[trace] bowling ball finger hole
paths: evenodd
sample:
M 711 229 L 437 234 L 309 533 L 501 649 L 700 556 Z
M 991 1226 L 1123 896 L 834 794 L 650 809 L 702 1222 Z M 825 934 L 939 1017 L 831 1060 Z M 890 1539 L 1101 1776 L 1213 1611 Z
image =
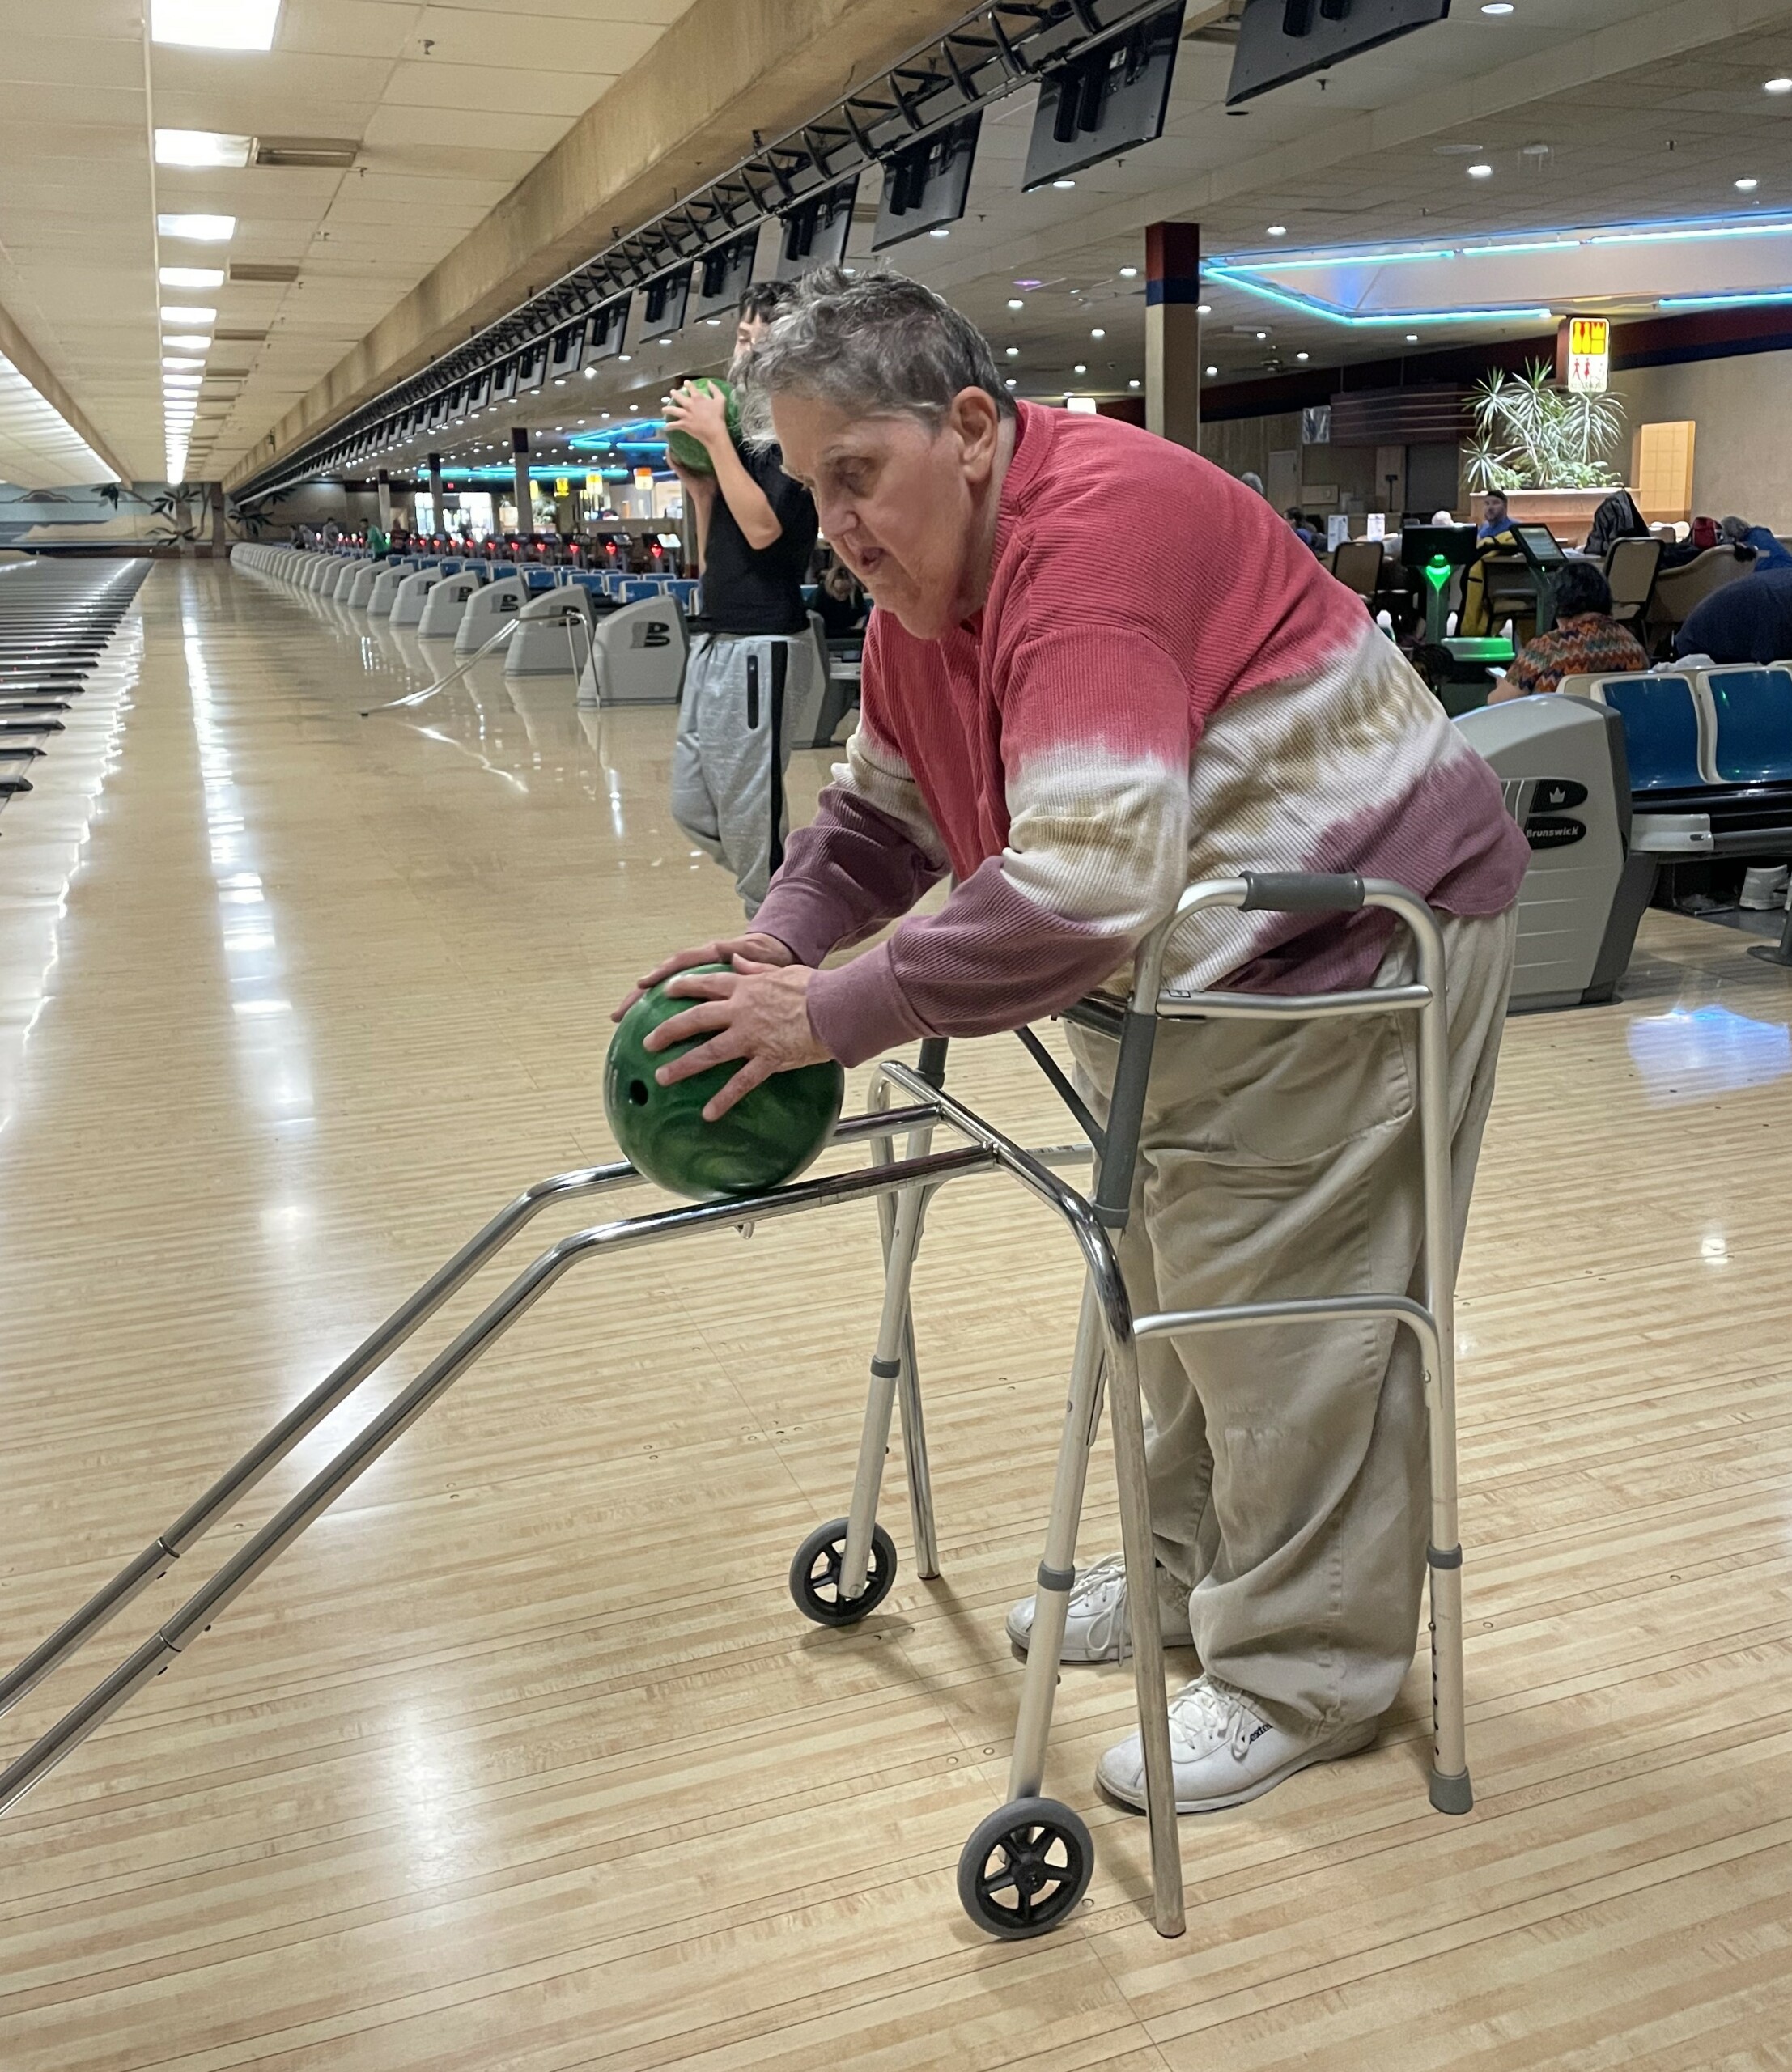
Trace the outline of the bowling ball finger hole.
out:
M 628 1099 L 632 1105 L 643 1106 L 648 1104 L 649 1098 L 649 1089 L 644 1081 L 637 1078 L 631 1081 L 628 1088 Z

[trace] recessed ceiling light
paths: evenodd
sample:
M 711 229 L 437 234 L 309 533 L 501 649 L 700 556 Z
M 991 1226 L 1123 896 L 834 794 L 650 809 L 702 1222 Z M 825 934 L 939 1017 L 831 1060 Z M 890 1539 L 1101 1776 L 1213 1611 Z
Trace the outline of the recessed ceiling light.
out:
M 226 242 L 233 237 L 236 219 L 233 215 L 202 214 L 159 214 L 156 219 L 158 235 L 205 242 Z
M 1121 278 L 1131 279 L 1136 277 L 1139 270 L 1135 265 L 1121 266 L 1119 271 Z
M 1004 384 L 1009 388 L 1013 388 L 1017 385 L 1015 377 L 1006 377 Z
M 1128 388 L 1133 389 L 1137 389 L 1141 384 L 1139 379 L 1129 379 Z
M 1782 95 L 1792 92 L 1792 78 L 1778 77 L 1767 81 L 1764 83 L 1764 90 L 1770 94 Z
M 1054 188 L 1059 189 L 1068 189 L 1074 188 L 1076 183 L 1073 178 L 1066 177 L 1054 180 L 1051 184 Z
M 1261 341 L 1266 340 L 1268 335 L 1266 330 L 1259 330 L 1255 334 L 1257 340 Z
M 618 355 L 619 363 L 629 363 L 632 358 L 631 355 L 625 353 Z
M 1018 357 L 1020 350 L 1017 346 L 1010 346 L 1005 348 L 1005 356 L 1011 357 Z
M 1073 372 L 1078 374 L 1086 373 L 1088 370 L 1086 363 L 1078 363 L 1074 365 Z
M 240 167 L 247 165 L 254 140 L 248 135 L 189 130 L 156 129 L 154 134 L 155 160 L 159 164 L 201 168 Z
M 1209 366 L 1206 367 L 1205 372 L 1209 376 L 1217 376 L 1219 371 L 1217 366 Z
M 936 227 L 929 231 L 930 236 L 938 239 L 948 238 L 950 234 L 949 228 L 944 227 Z
M 1415 343 L 1419 342 L 1419 334 L 1414 333 L 1405 334 L 1405 342 Z
M 1098 327 L 1091 329 L 1089 335 L 1092 339 L 1100 340 L 1106 337 L 1105 329 Z
M 1276 224 L 1268 227 L 1267 233 L 1270 237 L 1280 238 L 1287 235 L 1287 226 Z
M 210 335 L 202 333 L 165 333 L 163 339 L 164 348 L 209 350 L 213 342 Z
M 1740 192 L 1747 193 L 1755 191 L 1759 185 L 1758 180 L 1753 177 L 1743 177 L 1736 180 L 1734 184 L 1736 189 Z
M 204 363 L 202 359 L 197 358 L 180 356 L 163 356 L 161 363 L 163 368 L 169 370 L 185 370 L 202 368 Z
M 1484 180 L 1493 177 L 1494 168 L 1484 161 L 1468 165 L 1467 168 L 1467 177 L 1477 180 Z
M 1210 315 L 1212 312 L 1212 305 L 1204 303 L 1196 305 L 1196 314 L 1201 316 Z
M 1498 17 L 1510 15 L 1514 12 L 1514 0 L 1484 0 L 1480 10 L 1484 15 Z
M 162 305 L 159 312 L 163 323 L 183 325 L 210 325 L 215 322 L 219 312 L 214 308 L 189 305 Z
M 1021 310 L 1026 306 L 1022 298 L 1009 298 L 1006 305 L 1009 310 Z
M 1310 355 L 1305 351 L 1299 351 L 1296 356 L 1297 360 L 1302 362 L 1309 361 Z
M 225 276 L 220 270 L 163 266 L 159 270 L 159 282 L 163 287 L 200 288 L 215 287 L 223 285 Z

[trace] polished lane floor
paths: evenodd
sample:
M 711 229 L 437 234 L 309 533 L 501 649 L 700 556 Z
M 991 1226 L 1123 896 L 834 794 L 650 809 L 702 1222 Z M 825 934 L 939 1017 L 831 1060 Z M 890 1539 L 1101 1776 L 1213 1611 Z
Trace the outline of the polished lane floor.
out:
M 1093 1821 L 1102 1862 L 1081 1917 L 1046 1943 L 993 1946 L 970 1930 L 952 1891 L 962 1838 L 1001 1798 L 1018 1673 L 1000 1620 L 1037 1560 L 1076 1279 L 1064 1242 L 1019 1195 L 979 1182 L 937 1202 L 917 1289 L 945 1569 L 847 1634 L 805 1627 L 783 1583 L 796 1542 L 844 1506 L 878 1283 L 874 1220 L 860 1210 L 615 1259 L 567 1280 L 172 1669 L 0 1823 L 0 2061 L 11 2071 L 571 2072 L 572 2067 L 1348 2068 L 1735 2068 L 1784 2063 L 1792 1928 L 1792 1396 L 1784 1322 L 1792 1175 L 1792 983 L 1723 932 L 1651 915 L 1622 1006 L 1514 1025 L 1467 1249 L 1461 1320 L 1473 1816 L 1448 1822 L 1425 1806 L 1423 1659 L 1372 1754 L 1306 1774 L 1255 1806 L 1184 1828 L 1190 1930 L 1166 1944 L 1147 1925 L 1143 1824 L 1096 1799 L 1093 1760 L 1130 1716 L 1128 1670 L 1067 1673 L 1048 1781 Z M 524 1182 L 609 1155 L 599 1081 L 610 1001 L 653 953 L 732 921 L 726 881 L 679 838 L 665 810 L 670 715 L 576 713 L 566 678 L 505 686 L 494 664 L 428 706 L 363 720 L 360 708 L 427 680 L 423 648 L 319 602 L 207 563 L 156 569 L 38 787 L 0 827 L 0 1657 L 9 1663 L 114 1570 Z M 359 1397 L 100 1640 L 6 1719 L 10 1755 L 153 1627 L 360 1421 Z M 1021 1135 L 1061 1139 L 1065 1123 L 1014 1043 L 960 1046 L 953 1081 Z M 383 1400 L 498 1283 L 486 1276 L 364 1393 Z M 1104 1460 L 1084 1547 L 1114 1543 Z M 908 1561 L 898 1455 L 886 1515 Z M 805 803 L 827 759 L 808 754 L 792 779 Z

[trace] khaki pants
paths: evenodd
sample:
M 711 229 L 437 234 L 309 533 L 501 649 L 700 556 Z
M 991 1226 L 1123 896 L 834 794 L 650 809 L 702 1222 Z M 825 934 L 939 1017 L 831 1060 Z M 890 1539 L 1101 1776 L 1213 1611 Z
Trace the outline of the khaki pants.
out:
M 1191 1590 L 1191 1629 L 1204 1668 L 1295 1730 L 1324 1730 L 1380 1717 L 1395 1697 L 1416 1648 L 1429 1520 L 1427 1420 L 1416 1341 L 1391 1323 L 1346 1322 L 1257 1327 L 1140 1344 L 1141 1378 L 1153 1424 L 1149 1475 L 1158 1561 Z M 1160 1025 L 1127 1227 L 1118 1248 L 1136 1314 L 1285 1297 L 1386 1291 L 1416 1293 L 1423 1212 L 1416 1096 L 1416 1020 L 1408 1014 L 1283 1025 L 1218 1021 Z M 1488 919 L 1440 919 L 1446 949 L 1453 1178 L 1459 1250 L 1494 1079 L 1515 940 L 1516 910 Z M 1072 1028 L 1070 1037 L 1097 1115 L 1104 1119 L 1115 1051 L 1111 1040 Z M 1412 967 L 1403 929 L 1374 983 L 1407 983 Z

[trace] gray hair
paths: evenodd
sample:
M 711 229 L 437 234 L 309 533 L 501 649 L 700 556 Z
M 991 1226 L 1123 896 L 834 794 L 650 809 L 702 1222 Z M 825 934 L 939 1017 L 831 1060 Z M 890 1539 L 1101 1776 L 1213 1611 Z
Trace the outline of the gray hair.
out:
M 850 277 L 838 265 L 817 268 L 798 280 L 795 297 L 753 350 L 752 385 L 765 399 L 788 393 L 823 399 L 857 415 L 908 414 L 936 429 L 956 396 L 967 388 L 982 389 L 1006 418 L 1017 414 L 987 340 L 972 324 L 931 289 L 915 281 L 882 270 Z M 753 427 L 757 436 L 772 437 L 768 426 Z

